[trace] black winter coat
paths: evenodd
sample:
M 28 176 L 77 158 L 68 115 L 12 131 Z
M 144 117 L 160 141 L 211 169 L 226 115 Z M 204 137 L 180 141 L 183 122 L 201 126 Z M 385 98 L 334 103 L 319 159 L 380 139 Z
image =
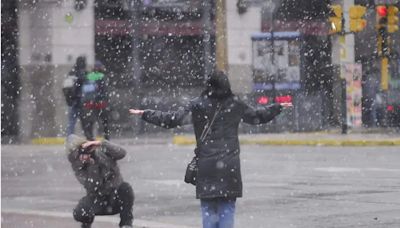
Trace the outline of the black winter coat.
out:
M 125 157 L 126 151 L 121 147 L 106 140 L 102 142 L 102 144 L 93 153 L 94 164 L 84 165 L 79 159 L 79 148 L 86 140 L 75 135 L 69 135 L 66 146 L 67 155 L 77 180 L 83 185 L 86 190 L 88 195 L 104 196 L 109 195 L 122 184 L 123 181 L 117 161 Z
M 73 75 L 73 76 L 77 77 L 77 79 L 74 86 L 74 90 L 70 92 L 72 92 L 72 94 L 68 94 L 69 97 L 70 95 L 71 103 L 69 106 L 76 106 L 81 107 L 82 90 L 82 86 L 84 83 L 86 77 L 86 73 L 88 73 L 84 70 L 76 70 L 76 68 L 73 69 L 73 70 L 69 72 L 69 75 Z
M 176 111 L 164 112 L 153 110 L 145 110 L 142 119 L 146 121 L 165 128 L 173 128 L 185 124 L 190 116 L 193 124 L 197 143 L 196 153 L 198 157 L 198 169 L 196 189 L 196 197 L 201 199 L 222 197 L 231 198 L 242 197 L 242 185 L 240 165 L 240 151 L 238 135 L 238 126 L 241 121 L 251 124 L 258 124 L 267 123 L 280 113 L 282 108 L 278 103 L 263 109 L 255 109 L 242 102 L 237 96 L 230 96 L 224 99 L 217 99 L 206 96 L 202 96 L 193 100 L 185 107 L 181 107 Z M 221 106 L 221 110 L 217 115 L 209 133 L 203 142 L 200 141 L 200 137 L 207 122 L 212 119 L 218 106 Z

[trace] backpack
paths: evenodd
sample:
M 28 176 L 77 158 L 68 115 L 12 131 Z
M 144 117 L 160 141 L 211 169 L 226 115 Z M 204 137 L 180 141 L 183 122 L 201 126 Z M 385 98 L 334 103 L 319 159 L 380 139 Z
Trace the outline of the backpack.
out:
M 106 99 L 106 95 L 104 89 L 104 74 L 100 72 L 92 72 L 88 74 L 87 74 L 84 82 L 82 86 L 82 99 L 81 99 L 83 106 L 84 107 L 88 109 L 104 109 L 107 105 Z
M 76 86 L 77 80 L 78 78 L 74 75 L 69 73 L 63 82 L 63 86 L 62 89 L 66 102 L 68 106 L 72 106 L 76 100 L 77 94 L 76 96 L 77 88 L 77 84 Z

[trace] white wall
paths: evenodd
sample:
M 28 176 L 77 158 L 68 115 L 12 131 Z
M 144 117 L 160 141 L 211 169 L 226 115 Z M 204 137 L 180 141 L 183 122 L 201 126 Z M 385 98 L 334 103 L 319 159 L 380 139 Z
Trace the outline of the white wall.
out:
M 73 7 L 73 1 L 67 0 L 59 0 L 57 1 L 41 1 L 35 4 L 31 4 L 25 5 L 21 4 L 19 10 L 19 24 L 20 32 L 19 41 L 20 65 L 27 65 L 47 64 L 56 65 L 72 65 L 77 57 L 81 55 L 86 55 L 88 64 L 94 64 L 94 8 L 93 4 L 94 0 L 88 0 L 88 4 L 84 10 L 76 11 Z M 67 14 L 72 15 L 73 19 L 72 23 L 68 23 L 65 18 Z M 51 61 L 46 61 L 45 56 L 50 55 Z
M 51 9 L 53 4 L 43 3 L 36 3 L 19 9 L 19 29 L 20 33 L 19 40 L 19 48 L 20 60 L 19 58 L 20 65 L 41 64 L 45 64 L 44 57 L 47 55 L 51 54 L 52 26 Z
M 53 9 L 52 13 L 53 27 L 52 31 L 53 59 L 53 64 L 58 65 L 69 64 L 73 64 L 78 56 L 83 55 L 87 56 L 87 61 L 89 65 L 94 63 L 94 32 L 95 27 L 94 14 L 94 6 L 93 4 L 94 0 L 88 0 L 88 5 L 81 11 L 76 11 L 73 7 L 73 1 L 64 1 L 60 6 Z M 65 18 L 67 14 L 72 15 L 73 19 L 72 23 L 68 23 Z

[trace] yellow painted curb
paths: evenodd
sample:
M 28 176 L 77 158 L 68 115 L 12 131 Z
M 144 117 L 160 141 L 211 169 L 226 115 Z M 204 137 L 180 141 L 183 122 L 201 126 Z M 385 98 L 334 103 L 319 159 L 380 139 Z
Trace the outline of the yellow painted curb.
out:
M 35 138 L 31 140 L 32 145 L 33 144 L 40 145 L 55 145 L 64 144 L 65 142 L 65 138 L 57 137 L 42 137 L 40 138 Z
M 31 144 L 40 145 L 61 145 L 65 143 L 66 138 L 62 137 L 41 137 L 39 138 L 35 138 L 31 140 Z M 104 138 L 100 137 L 95 138 L 98 140 L 104 140 L 102 139 Z
M 299 145 L 312 146 L 400 146 L 400 139 L 392 140 L 346 140 L 340 139 L 336 140 L 332 139 L 302 140 L 289 140 L 281 139 L 283 140 L 270 139 L 272 140 L 267 139 L 263 140 L 264 139 L 240 139 L 240 144 L 255 145 L 286 145 L 295 146 Z M 195 140 L 193 137 L 183 136 L 174 136 L 173 143 L 177 145 L 190 145 L 195 144 Z
M 173 144 L 180 145 L 192 145 L 196 143 L 195 139 L 194 138 L 194 137 L 178 136 L 174 136 L 173 139 Z
M 240 143 L 246 145 L 277 145 L 300 146 L 400 146 L 400 139 L 386 140 L 346 140 L 340 139 L 336 140 L 332 139 L 303 140 L 289 140 L 281 139 L 283 140 L 271 139 L 240 139 Z M 43 137 L 41 138 L 36 138 L 31 140 L 31 144 L 42 145 L 59 145 L 65 143 L 65 137 Z M 173 144 L 180 145 L 194 145 L 196 142 L 194 137 L 184 136 L 173 136 Z M 99 141 L 103 138 L 98 138 Z

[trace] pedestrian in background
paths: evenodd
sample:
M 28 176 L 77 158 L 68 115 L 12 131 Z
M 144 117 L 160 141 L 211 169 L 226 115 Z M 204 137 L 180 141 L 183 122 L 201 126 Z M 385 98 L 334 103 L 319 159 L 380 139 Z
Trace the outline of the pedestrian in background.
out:
M 105 67 L 100 61 L 96 61 L 93 70 L 87 74 L 84 82 L 82 88 L 82 100 L 83 108 L 82 112 L 83 128 L 85 136 L 89 140 L 95 140 L 94 128 L 96 121 L 102 127 L 104 134 L 104 139 L 110 140 L 110 134 L 109 117 L 110 109 L 108 100 L 107 87 L 107 83 L 105 73 Z
M 83 197 L 73 211 L 73 216 L 75 220 L 82 223 L 82 228 L 90 228 L 93 221 L 96 215 L 113 215 L 119 213 L 121 218 L 119 226 L 125 228 L 132 227 L 132 222 L 133 218 L 132 211 L 134 196 L 131 185 L 123 180 L 118 166 L 116 161 L 125 157 L 126 151 L 122 148 L 106 140 L 102 141 L 89 141 L 72 134 L 67 139 L 67 143 L 66 147 L 68 157 L 77 180 L 82 184 L 86 191 L 86 196 Z
M 63 83 L 63 90 L 64 96 L 66 100 L 66 104 L 68 105 L 68 122 L 66 131 L 67 137 L 75 132 L 75 127 L 77 120 L 81 115 L 82 105 L 81 101 L 82 91 L 82 86 L 85 79 L 87 73 L 86 68 L 86 58 L 83 56 L 79 56 L 76 60 L 76 62 L 72 69 L 68 74 L 65 79 Z M 82 124 L 82 119 L 81 122 Z
M 291 107 L 290 103 L 280 104 L 274 104 L 268 107 L 261 109 L 254 109 L 243 102 L 231 92 L 230 84 L 227 76 L 222 71 L 216 71 L 208 79 L 206 88 L 199 97 L 191 101 L 186 107 L 182 107 L 175 111 L 164 112 L 155 110 L 145 110 L 129 109 L 131 114 L 141 115 L 142 119 L 150 123 L 167 128 L 173 128 L 189 122 L 187 117 L 189 116 L 194 127 L 194 131 L 196 139 L 195 159 L 197 167 L 195 183 L 196 187 L 196 198 L 200 199 L 202 215 L 203 228 L 232 228 L 234 225 L 235 204 L 238 197 L 242 197 L 242 184 L 240 164 L 240 152 L 238 134 L 238 126 L 241 121 L 251 124 L 260 124 L 267 123 L 280 113 L 283 107 Z

